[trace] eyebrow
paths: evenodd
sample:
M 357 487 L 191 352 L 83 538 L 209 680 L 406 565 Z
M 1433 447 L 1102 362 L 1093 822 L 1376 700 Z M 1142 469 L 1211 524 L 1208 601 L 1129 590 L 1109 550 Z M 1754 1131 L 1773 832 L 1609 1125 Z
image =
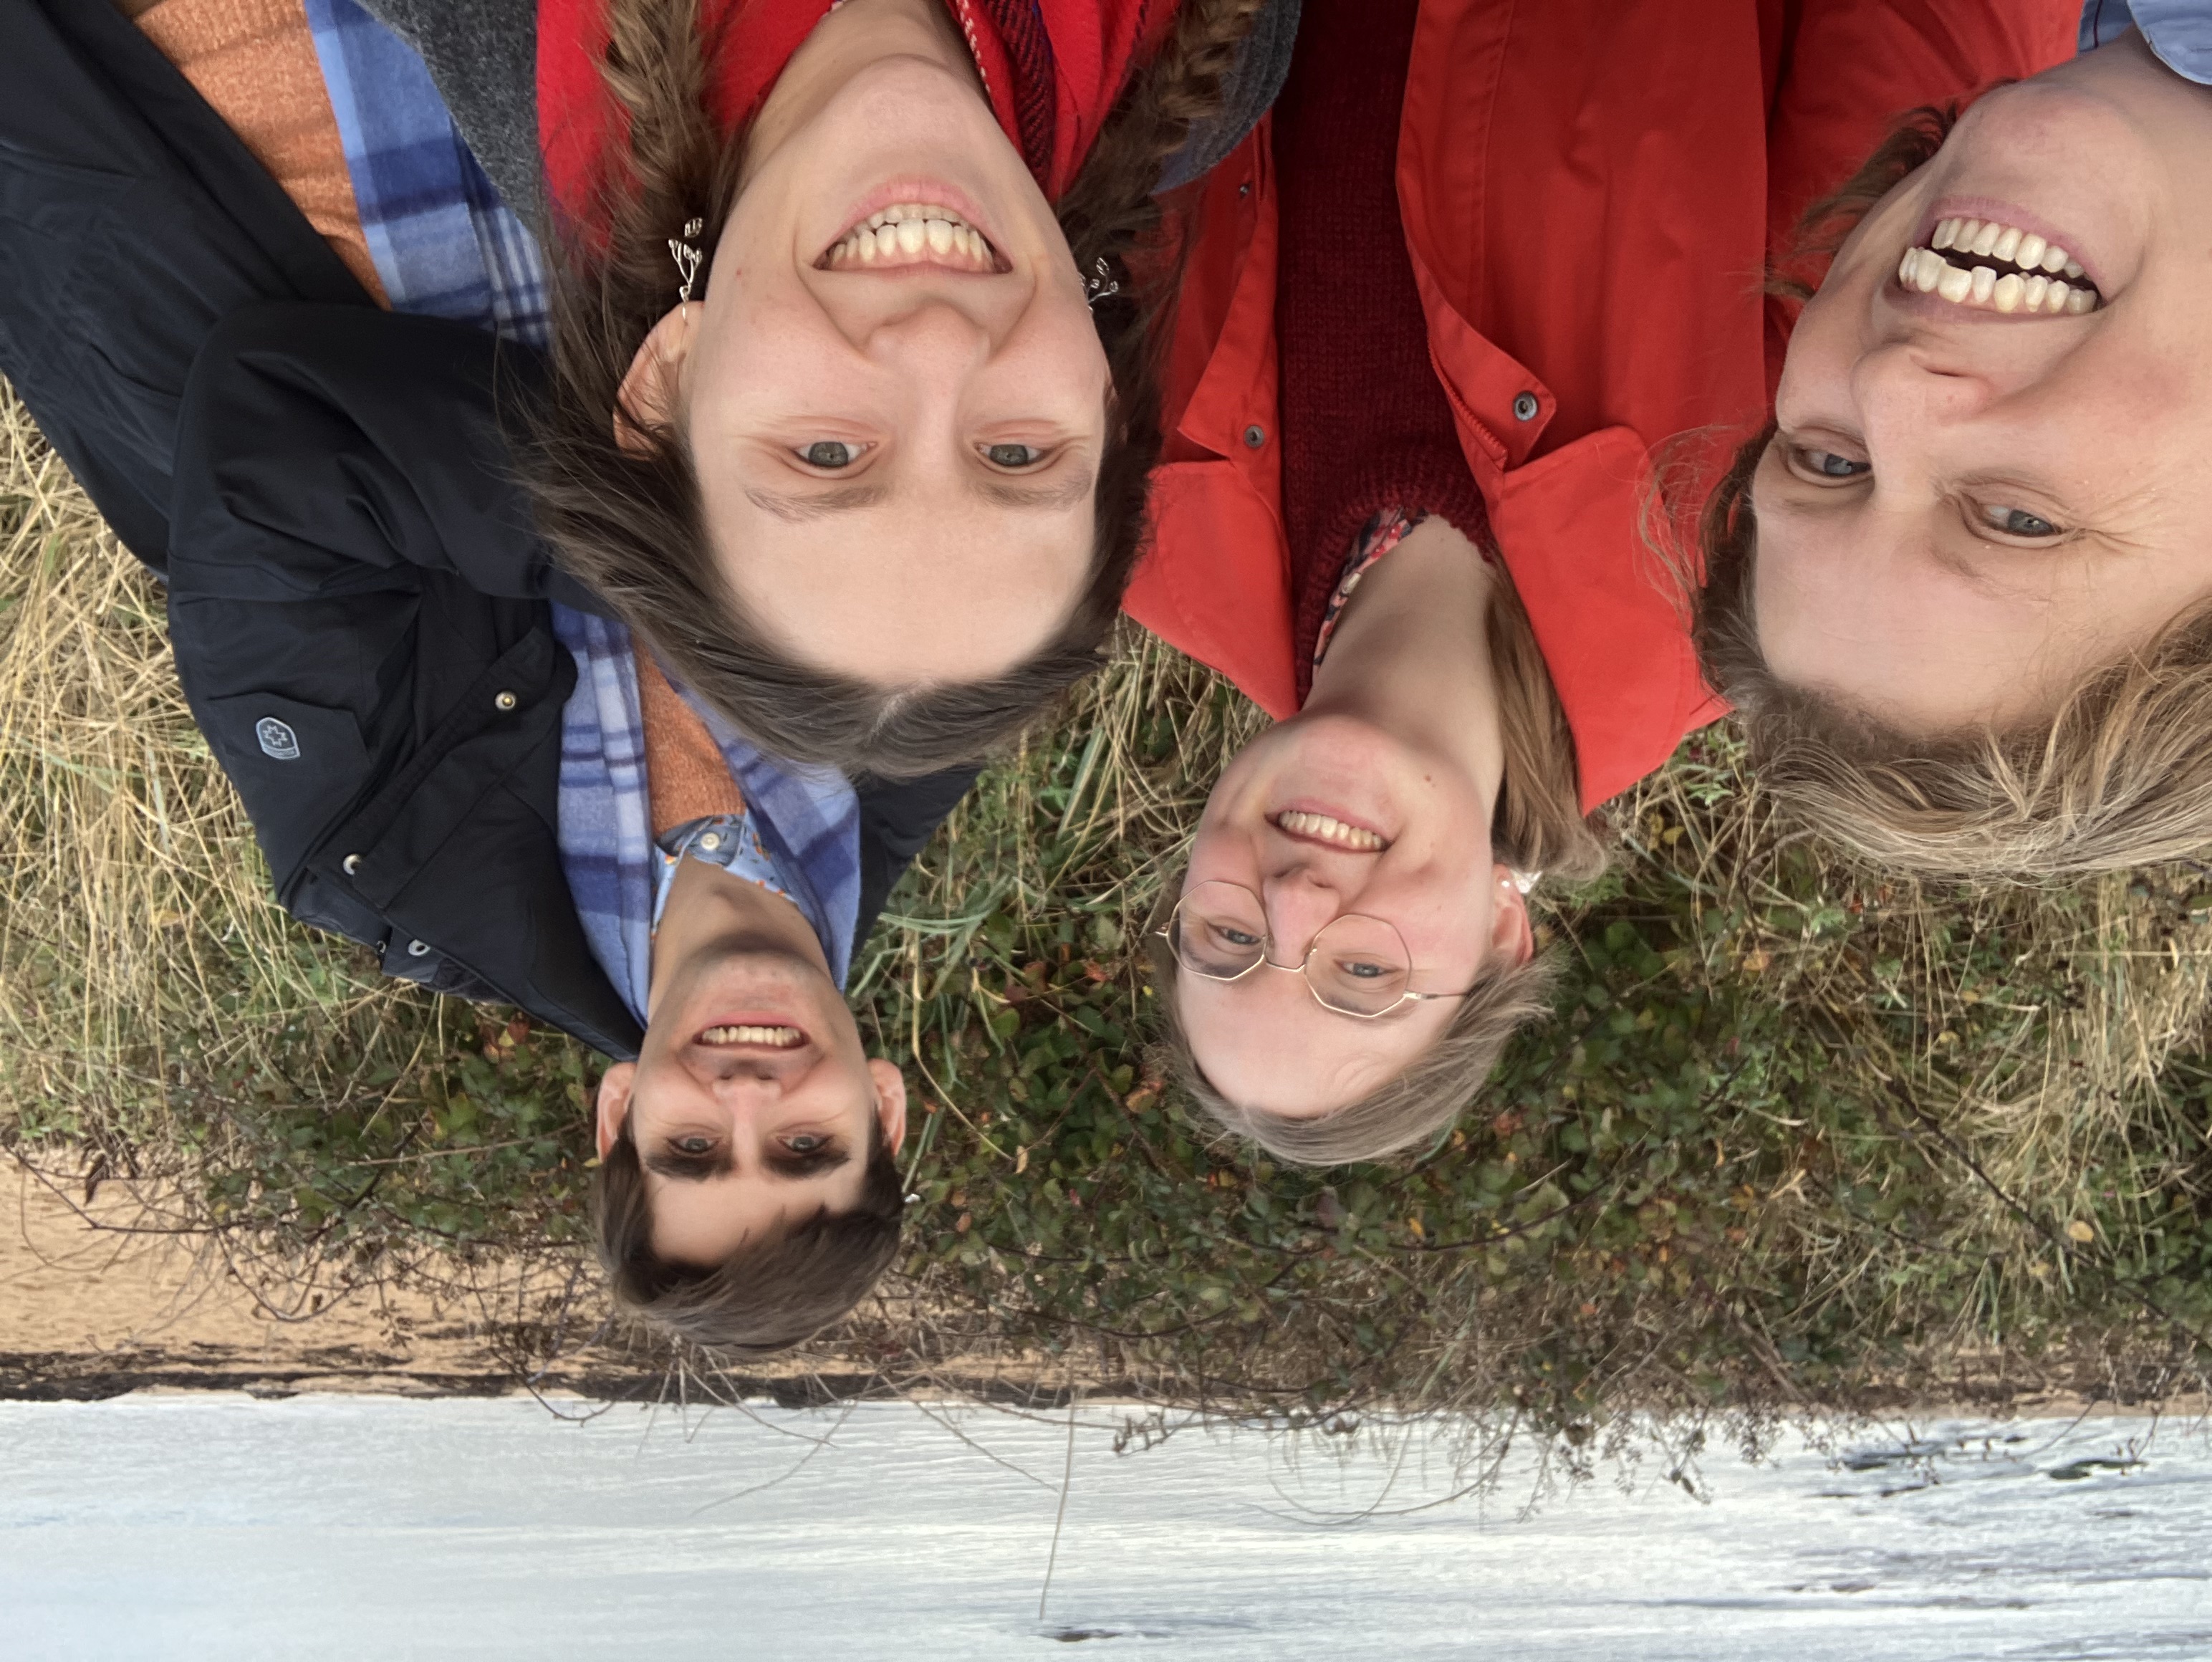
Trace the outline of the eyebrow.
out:
M 970 488 L 975 494 L 998 505 L 1022 510 L 1059 510 L 1073 507 L 1091 497 L 1096 474 L 1085 468 L 1054 484 L 1027 486 L 1013 481 L 987 478 L 971 478 Z
M 892 493 L 887 485 L 865 483 L 856 483 L 821 490 L 794 494 L 783 494 L 748 487 L 745 493 L 750 502 L 765 511 L 792 523 L 802 523 L 877 505 L 889 500 Z
M 856 483 L 817 491 L 784 494 L 748 486 L 745 496 L 755 506 L 790 523 L 805 523 L 880 505 L 892 496 L 890 487 L 878 484 Z M 1024 511 L 1060 511 L 1088 500 L 1094 489 L 1096 473 L 1085 468 L 1053 484 L 1032 486 L 996 478 L 971 478 L 969 487 L 974 494 L 998 506 Z
M 702 1182 L 727 1175 L 734 1167 L 734 1156 L 726 1143 L 710 1154 L 698 1154 L 659 1148 L 641 1154 L 641 1163 L 647 1170 L 668 1178 L 690 1182 Z
M 851 1154 L 842 1143 L 835 1143 L 802 1154 L 787 1153 L 769 1154 L 764 1163 L 769 1174 L 781 1181 L 799 1181 L 827 1174 L 850 1164 Z
M 726 1145 L 708 1154 L 690 1154 L 678 1151 L 657 1150 L 641 1156 L 642 1166 L 656 1174 L 674 1180 L 702 1183 L 729 1176 L 736 1168 L 735 1158 Z M 803 1181 L 839 1170 L 851 1162 L 851 1154 L 842 1145 L 833 1145 L 804 1154 L 772 1154 L 763 1161 L 765 1171 L 774 1179 L 787 1182 Z

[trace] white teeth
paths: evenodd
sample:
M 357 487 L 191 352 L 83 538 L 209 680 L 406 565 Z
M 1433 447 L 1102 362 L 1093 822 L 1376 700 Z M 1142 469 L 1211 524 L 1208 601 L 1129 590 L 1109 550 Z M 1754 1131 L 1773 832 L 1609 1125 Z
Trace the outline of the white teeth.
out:
M 741 1044 L 767 1045 L 782 1048 L 795 1048 L 802 1043 L 804 1036 L 799 1028 L 785 1026 L 734 1025 L 709 1027 L 700 1033 L 700 1041 L 708 1044 Z
M 1899 286 L 1941 295 L 1947 301 L 2002 312 L 2076 315 L 2097 310 L 2102 300 L 2068 251 L 2040 236 L 1997 222 L 1955 217 L 1939 220 L 1929 234 L 1927 246 L 1906 250 L 1897 270 Z M 1967 264 L 1977 254 L 2017 267 L 2017 271 L 2000 274 L 1993 265 Z M 1954 251 L 1955 265 L 1936 251 L 1948 247 Z
M 1329 842 L 1354 851 L 1377 851 L 1387 846 L 1383 838 L 1370 831 L 1349 825 L 1329 816 L 1300 811 L 1285 811 L 1276 817 L 1276 825 L 1285 832 Z
M 920 204 L 900 204 L 875 213 L 830 250 L 825 263 L 831 266 L 899 260 L 927 252 L 933 259 L 966 261 L 984 271 L 996 270 L 997 261 L 984 237 L 946 209 Z

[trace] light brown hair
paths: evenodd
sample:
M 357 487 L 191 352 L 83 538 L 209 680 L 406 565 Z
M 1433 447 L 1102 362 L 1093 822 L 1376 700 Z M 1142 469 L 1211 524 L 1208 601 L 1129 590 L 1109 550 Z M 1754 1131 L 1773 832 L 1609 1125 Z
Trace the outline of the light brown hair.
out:
M 1784 684 L 1769 667 L 1757 636 L 1754 583 L 1757 528 L 1750 484 L 1775 430 L 1771 424 L 1741 447 L 1708 501 L 1699 527 L 1705 578 L 1695 596 L 1693 635 L 1707 681 L 1735 706 L 1758 781 L 1790 816 L 1869 860 L 1902 870 L 1935 875 L 2029 879 L 2061 878 L 2191 856 L 2212 842 L 2212 603 L 2186 609 L 2143 646 L 2085 676 L 2063 695 L 2052 715 L 2003 730 L 1983 727 L 1933 738 L 1905 734 L 1831 697 Z M 1796 252 L 1774 275 L 1772 291 L 1800 301 L 1812 294 L 1822 264 L 1867 212 L 1939 149 L 1958 117 L 1955 107 L 1917 110 L 1905 119 L 1848 184 L 1808 214 Z
M 1018 733 L 1097 666 L 1145 536 L 1146 479 L 1160 447 L 1157 351 L 1178 272 L 1172 260 L 1129 260 L 1162 234 L 1162 210 L 1152 192 L 1167 161 L 1221 101 L 1225 77 L 1263 0 L 1185 0 L 1170 44 L 1133 78 L 1055 213 L 1082 271 L 1103 259 L 1123 291 L 1092 308 L 1112 374 L 1107 438 L 1094 490 L 1095 532 L 1086 586 L 1055 636 L 1022 665 L 986 681 L 885 689 L 797 661 L 746 615 L 714 559 L 690 454 L 679 431 L 639 419 L 632 446 L 617 443 L 613 424 L 624 375 L 651 326 L 677 303 L 678 277 L 665 243 L 691 217 L 703 219 L 702 283 L 711 279 L 714 244 L 735 199 L 743 137 L 717 130 L 705 97 L 716 46 L 701 38 L 696 0 L 611 0 L 611 40 L 603 70 L 630 135 L 598 204 L 605 237 L 557 236 L 550 394 L 526 453 L 525 472 L 540 524 L 566 569 L 599 593 L 690 689 L 765 748 L 791 758 L 884 777 L 915 776 L 976 758 Z
M 1440 1135 L 1476 1098 L 1514 1033 L 1547 1012 L 1555 971 L 1545 955 L 1522 965 L 1486 964 L 1442 1037 L 1398 1075 L 1364 1097 L 1322 1116 L 1297 1117 L 1232 1102 L 1212 1085 L 1197 1062 L 1176 1009 L 1180 965 L 1161 929 L 1183 884 L 1180 873 L 1164 892 L 1146 938 L 1165 1030 L 1164 1062 L 1186 1096 L 1229 1132 L 1250 1138 L 1280 1160 L 1311 1166 L 1380 1159 Z M 1566 880 L 1587 880 L 1601 874 L 1607 862 L 1607 841 L 1580 809 L 1573 736 L 1527 615 L 1503 563 L 1495 563 L 1496 578 L 1485 628 L 1498 691 L 1506 764 L 1491 826 L 1493 856 L 1516 868 Z
M 701 1266 L 665 1259 L 653 1251 L 651 1207 L 642 1166 L 626 1116 L 608 1153 L 594 1173 L 592 1195 L 597 1252 L 618 1307 L 664 1334 L 716 1351 L 743 1357 L 763 1357 L 801 1342 L 847 1315 L 866 1295 L 896 1256 L 902 1223 L 902 1187 L 890 1148 L 875 1127 L 860 1202 L 852 1210 L 836 1215 L 824 1209 L 772 1237 L 748 1241 L 718 1265 Z

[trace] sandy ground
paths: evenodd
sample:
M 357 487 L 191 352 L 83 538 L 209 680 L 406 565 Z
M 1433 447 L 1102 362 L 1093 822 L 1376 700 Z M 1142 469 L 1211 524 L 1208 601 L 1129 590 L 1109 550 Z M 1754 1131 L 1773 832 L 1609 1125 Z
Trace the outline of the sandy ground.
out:
M 529 1379 L 495 1341 L 514 1314 L 515 1278 L 490 1265 L 476 1275 L 495 1295 L 435 1296 L 417 1289 L 379 1288 L 317 1310 L 271 1306 L 227 1261 L 218 1242 L 167 1231 L 159 1196 L 109 1180 L 87 1201 L 81 1180 L 41 1172 L 0 1152 L 0 1399 L 100 1399 L 143 1389 L 243 1390 L 267 1397 L 334 1391 L 428 1396 L 490 1396 L 527 1389 L 625 1401 L 685 1394 L 660 1358 L 614 1342 L 581 1347 Z M 902 1359 L 884 1369 L 834 1355 L 757 1362 L 724 1378 L 721 1391 L 798 1403 L 925 1391 L 1000 1401 L 1049 1401 L 1076 1383 L 1088 1399 L 1130 1399 L 1130 1384 L 1034 1354 Z M 2192 1420 L 2212 1415 L 2212 1401 L 2193 1393 L 2127 1404 L 2053 1380 L 2034 1383 L 1959 1358 L 1957 1392 L 1911 1403 L 1914 1415 L 2160 1415 Z
M 230 1269 L 217 1244 L 163 1232 L 159 1208 L 125 1183 L 103 1183 L 88 1202 L 76 1184 L 65 1188 L 12 1160 L 0 1163 L 0 1396 L 94 1397 L 160 1385 L 284 1391 L 333 1390 L 471 1394 L 518 1388 L 515 1374 L 487 1342 L 485 1313 L 419 1294 L 380 1289 L 301 1318 L 268 1306 Z
M 563 1294 L 547 1273 L 479 1264 L 466 1273 L 474 1288 L 457 1297 L 381 1287 L 311 1311 L 311 1295 L 288 1285 L 264 1300 L 207 1235 L 172 1233 L 160 1196 L 110 1179 L 87 1200 L 82 1178 L 34 1168 L 0 1150 L 0 1399 L 100 1399 L 140 1390 L 245 1390 L 264 1397 L 335 1391 L 427 1396 L 491 1395 L 529 1390 L 625 1401 L 697 1393 L 701 1382 L 677 1380 L 662 1353 L 616 1336 L 584 1344 L 603 1314 L 595 1283 L 576 1289 L 574 1336 L 559 1362 L 529 1374 L 496 1342 L 526 1310 L 533 1318 Z M 1023 1354 L 901 1358 L 887 1369 L 830 1346 L 817 1353 L 747 1363 L 714 1381 L 711 1391 L 802 1403 L 920 1391 L 1032 1401 L 1076 1381 L 1093 1393 L 1115 1394 L 1105 1378 L 1069 1375 L 1066 1361 Z

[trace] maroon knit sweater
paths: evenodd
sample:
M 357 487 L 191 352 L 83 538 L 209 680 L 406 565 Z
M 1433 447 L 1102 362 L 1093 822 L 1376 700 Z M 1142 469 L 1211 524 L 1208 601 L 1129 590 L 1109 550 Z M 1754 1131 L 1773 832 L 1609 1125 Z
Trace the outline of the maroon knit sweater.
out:
M 1480 545 L 1487 526 L 1483 501 L 1460 448 L 1451 411 L 1430 361 L 1425 320 L 1405 240 L 1395 187 L 1396 140 L 1419 0 L 1304 0 L 1291 74 L 1273 110 L 1280 231 L 1276 319 L 1280 384 L 1283 500 L 1291 562 L 1297 693 L 1302 704 L 1310 689 L 1313 650 L 1327 606 L 1363 524 L 1389 505 L 1438 514 Z

